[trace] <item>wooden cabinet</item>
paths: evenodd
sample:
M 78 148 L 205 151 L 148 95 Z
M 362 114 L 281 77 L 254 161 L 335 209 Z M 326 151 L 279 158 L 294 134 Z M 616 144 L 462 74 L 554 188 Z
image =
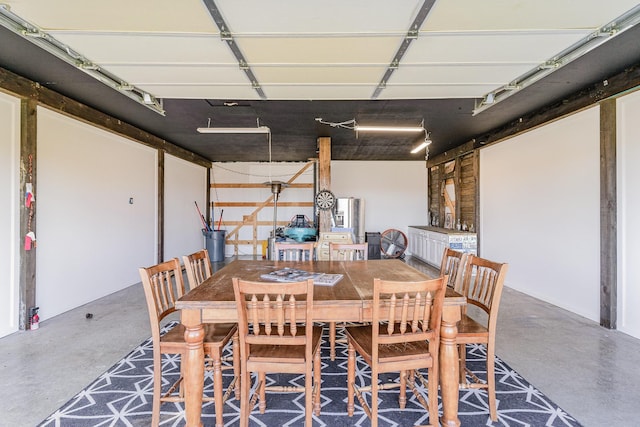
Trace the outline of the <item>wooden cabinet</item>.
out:
M 321 232 L 320 237 L 317 243 L 316 250 L 316 260 L 330 260 L 329 247 L 330 242 L 337 243 L 353 243 L 352 234 L 349 232 Z
M 463 232 L 436 227 L 420 226 L 410 226 L 408 229 L 409 251 L 411 255 L 427 263 L 436 267 L 440 267 L 443 251 L 447 247 L 466 253 L 477 254 L 477 237 L 475 233 Z

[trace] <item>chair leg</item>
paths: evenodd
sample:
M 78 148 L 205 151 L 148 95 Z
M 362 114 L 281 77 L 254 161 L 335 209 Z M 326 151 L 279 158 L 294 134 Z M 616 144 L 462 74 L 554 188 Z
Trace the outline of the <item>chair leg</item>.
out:
M 336 352 L 335 348 L 336 338 L 336 323 L 334 322 L 330 322 L 329 325 L 329 330 L 330 352 L 330 360 L 333 361 L 335 360 Z
M 161 390 L 162 380 L 161 382 L 162 375 L 161 368 L 162 370 L 161 357 L 160 352 L 154 349 L 153 356 L 154 369 L 153 382 L 153 393 L 152 416 L 152 421 L 151 426 L 156 427 L 159 425 L 160 411 L 160 400 Z
M 259 410 L 261 414 L 264 414 L 266 410 L 266 393 L 265 389 L 266 385 L 266 372 L 258 372 L 259 389 L 257 391 L 259 394 Z
M 214 405 L 216 417 L 216 427 L 224 427 L 223 414 L 223 407 L 224 403 L 223 398 L 223 382 L 221 362 L 221 349 L 218 347 L 212 349 L 210 356 L 213 358 L 213 370 L 214 392 Z
M 249 394 L 251 386 L 251 377 L 250 373 L 246 369 L 246 364 L 242 361 L 241 371 L 240 390 L 241 388 L 240 409 L 240 427 L 248 427 L 249 423 L 249 418 L 251 410 L 250 403 Z
M 428 391 L 429 419 L 429 423 L 434 426 L 439 426 L 438 398 L 438 388 L 439 380 L 438 371 L 439 369 L 437 364 L 435 364 L 430 368 L 428 368 Z
M 354 413 L 354 392 L 355 370 L 355 349 L 351 342 L 349 342 L 348 347 L 347 384 L 347 389 L 348 399 L 347 408 L 348 416 L 352 417 Z
M 459 383 L 461 384 L 465 384 L 466 382 L 466 345 L 464 344 L 459 344 L 458 346 L 459 360 Z
M 378 373 L 377 368 L 372 366 L 371 369 L 371 406 L 370 404 L 371 412 L 371 427 L 378 427 Z
M 320 416 L 321 406 L 320 407 L 321 385 L 321 359 L 320 350 L 318 349 L 314 356 L 314 365 L 313 370 L 314 380 L 313 385 L 315 394 L 314 395 L 314 412 L 316 416 Z
M 399 398 L 398 403 L 399 401 L 399 407 L 401 410 L 406 408 L 406 397 L 407 377 L 408 371 L 404 370 L 400 372 L 400 381 Z
M 305 427 L 312 427 L 312 416 L 314 396 L 313 389 L 313 375 L 312 368 L 307 362 L 307 366 L 305 376 Z
M 241 376 L 240 361 L 240 349 L 238 331 L 232 337 L 232 359 L 233 366 L 234 376 L 236 380 L 235 384 L 234 389 L 236 400 L 240 400 L 240 380 Z
M 486 361 L 487 365 L 487 383 L 488 387 L 487 389 L 489 405 L 490 415 L 492 421 L 497 421 L 497 411 L 495 383 L 495 351 L 494 346 L 488 344 L 487 349 L 487 357 Z

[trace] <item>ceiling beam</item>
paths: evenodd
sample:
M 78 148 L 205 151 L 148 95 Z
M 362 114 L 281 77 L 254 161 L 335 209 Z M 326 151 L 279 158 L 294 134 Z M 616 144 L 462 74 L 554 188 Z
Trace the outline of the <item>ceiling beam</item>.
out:
M 163 150 L 168 154 L 207 168 L 211 167 L 211 161 L 197 154 L 176 145 L 125 122 L 58 93 L 30 80 L 20 76 L 0 67 L 0 90 L 23 99 L 31 99 L 44 106 L 59 113 L 95 126 L 156 149 Z
M 414 20 L 410 26 L 401 45 L 396 53 L 377 87 L 371 97 L 371 99 L 377 99 L 383 89 L 384 89 L 391 76 L 398 67 L 403 57 L 411 43 L 418 37 L 419 31 L 436 0 L 425 0 L 418 12 Z
M 472 140 L 449 151 L 428 159 L 427 168 L 453 159 L 471 150 L 495 143 L 533 129 L 573 113 L 592 106 L 610 98 L 622 96 L 631 91 L 640 90 L 640 63 L 603 80 L 582 89 L 554 103 L 539 109 L 483 134 L 477 136 Z
M 203 2 L 220 32 L 221 39 L 227 43 L 227 45 L 236 59 L 241 70 L 245 73 L 251 84 L 253 89 L 257 92 L 261 99 L 266 100 L 267 98 L 262 88 L 240 49 L 221 13 L 214 0 L 203 0 Z

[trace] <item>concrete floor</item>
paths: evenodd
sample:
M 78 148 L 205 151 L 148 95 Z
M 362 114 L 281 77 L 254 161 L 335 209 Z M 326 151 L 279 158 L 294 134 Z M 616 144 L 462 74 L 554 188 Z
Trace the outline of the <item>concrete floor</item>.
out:
M 639 424 L 638 385 L 640 381 L 640 341 L 622 333 L 605 329 L 588 320 L 506 287 L 501 304 L 497 342 L 497 355 L 542 392 L 586 426 L 633 426 Z M 142 287 L 138 284 L 43 322 L 39 330 L 16 333 L 0 339 L 0 382 L 3 386 L 0 392 L 0 427 L 22 427 L 35 426 L 134 348 L 150 335 L 148 315 Z M 421 269 L 429 270 L 422 262 L 407 259 L 409 263 Z M 86 318 L 87 313 L 93 313 L 91 320 Z

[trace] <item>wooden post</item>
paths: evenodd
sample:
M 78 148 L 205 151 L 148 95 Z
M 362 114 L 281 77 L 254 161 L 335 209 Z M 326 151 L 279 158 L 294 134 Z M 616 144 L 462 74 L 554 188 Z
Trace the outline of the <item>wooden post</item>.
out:
M 462 193 L 461 174 L 462 164 L 461 157 L 456 157 L 455 161 L 454 172 L 454 185 L 455 209 L 454 213 L 455 221 L 460 221 L 461 223 L 463 219 L 461 214 L 462 196 L 461 198 Z M 452 224 L 455 228 L 456 223 Z
M 165 152 L 161 149 L 157 149 L 158 157 L 157 168 L 158 190 L 157 196 L 158 216 L 158 235 L 157 258 L 157 262 L 159 263 L 164 261 L 164 211 L 165 213 L 164 204 L 164 193 L 165 185 L 164 178 Z
M 600 325 L 610 329 L 617 329 L 617 207 L 616 187 L 616 99 L 610 99 L 601 103 L 600 110 L 600 231 Z
M 319 159 L 318 165 L 319 167 L 318 190 L 331 190 L 331 172 L 330 168 L 331 162 L 331 139 L 328 137 L 318 137 Z M 319 210 L 319 232 L 327 232 L 331 231 L 331 210 Z
M 37 199 L 28 208 L 25 203 L 26 191 L 26 184 L 31 183 L 33 195 L 37 196 L 37 108 L 37 101 L 33 99 L 24 99 L 21 103 L 20 165 L 20 198 L 19 202 L 20 210 L 20 260 L 19 283 L 19 330 L 27 330 L 30 326 L 30 308 L 35 306 L 36 302 L 36 249 L 34 244 L 29 251 L 25 249 L 25 238 L 29 232 L 36 233 L 36 213 Z
M 215 229 L 215 225 L 213 217 L 213 213 L 211 206 L 211 167 L 207 167 L 206 172 L 206 183 L 205 206 L 205 221 L 209 222 L 210 220 L 212 229 Z

